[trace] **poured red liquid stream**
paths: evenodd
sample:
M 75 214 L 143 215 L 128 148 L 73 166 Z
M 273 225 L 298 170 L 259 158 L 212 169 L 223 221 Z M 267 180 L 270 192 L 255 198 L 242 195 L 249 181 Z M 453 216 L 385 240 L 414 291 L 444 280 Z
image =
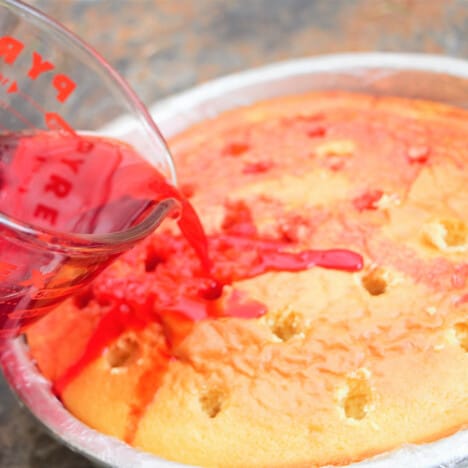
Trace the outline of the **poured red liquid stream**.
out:
M 31 225 L 60 232 L 65 236 L 72 234 L 101 234 L 122 231 L 139 223 L 161 200 L 176 199 L 180 206 L 180 216 L 177 222 L 182 236 L 165 233 L 155 234 L 148 248 L 153 258 L 155 272 L 145 285 L 141 277 L 117 279 L 103 273 L 91 287 L 93 298 L 103 304 L 105 311 L 87 345 L 83 354 L 54 384 L 55 391 L 60 395 L 70 382 L 111 343 L 127 330 L 140 330 L 155 321 L 163 326 L 166 339 L 164 349 L 156 350 L 154 368 L 158 370 L 151 378 L 154 388 L 148 383 L 141 382 L 142 393 L 126 438 L 131 440 L 139 416 L 159 384 L 171 356 L 171 349 L 184 339 L 196 321 L 221 317 L 256 318 L 267 312 L 264 305 L 245 296 L 235 289 L 223 287 L 271 271 L 301 271 L 315 266 L 353 272 L 362 269 L 362 256 L 349 250 L 306 250 L 298 252 L 288 251 L 288 243 L 272 239 L 263 239 L 258 234 L 247 207 L 242 206 L 234 213 L 222 233 L 207 237 L 193 207 L 158 171 L 147 163 L 129 146 L 101 138 L 42 133 L 33 135 L 7 136 L 0 138 L 0 211 Z M 20 328 L 47 311 L 64 297 L 55 295 L 49 303 L 39 303 L 39 314 L 34 314 L 38 302 L 28 286 L 18 302 L 0 300 L 0 328 L 14 325 Z M 13 248 L 12 253 L 23 255 L 24 264 L 16 274 L 18 288 L 28 284 L 28 258 Z M 46 290 L 55 279 L 53 275 L 38 285 Z M 75 261 L 72 270 L 86 270 L 86 264 Z M 89 290 L 76 297 L 79 303 Z M 68 264 L 65 256 L 60 274 Z M 70 287 L 76 280 L 70 272 Z M 137 293 L 138 286 L 143 287 L 143 294 Z M 114 257 L 103 261 L 106 266 Z M 31 301 L 23 301 L 30 294 Z

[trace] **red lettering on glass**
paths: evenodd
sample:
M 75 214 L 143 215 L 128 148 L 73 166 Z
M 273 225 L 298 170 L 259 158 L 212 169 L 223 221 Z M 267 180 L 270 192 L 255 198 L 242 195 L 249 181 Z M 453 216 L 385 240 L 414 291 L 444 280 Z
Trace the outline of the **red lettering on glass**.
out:
M 87 141 L 83 139 L 81 139 L 78 143 L 76 148 L 79 153 L 88 153 L 93 149 L 94 145 L 92 142 Z
M 29 71 L 28 74 L 29 77 L 34 80 L 40 75 L 46 72 L 50 71 L 54 69 L 54 65 L 48 61 L 44 61 L 41 55 L 37 52 L 33 52 L 33 62 Z
M 68 159 L 64 158 L 60 161 L 68 166 L 69 166 L 73 173 L 77 174 L 79 171 L 79 165 L 83 164 L 84 162 L 84 160 L 80 159 L 79 160 L 75 159 Z
M 66 100 L 74 90 L 76 87 L 76 83 L 67 76 L 62 74 L 57 74 L 53 79 L 53 84 L 55 88 L 56 88 L 58 92 L 56 97 L 59 102 L 65 102 Z
M 3 57 L 4 62 L 8 64 L 13 64 L 16 60 L 18 56 L 24 48 L 24 44 L 18 40 L 9 36 L 5 36 L 0 39 L 0 57 Z
M 45 119 L 47 127 L 51 130 L 62 130 L 72 135 L 76 135 L 76 133 L 72 127 L 58 114 L 54 112 L 45 113 Z
M 52 174 L 49 179 L 49 183 L 45 187 L 45 191 L 51 191 L 60 198 L 66 197 L 69 193 L 73 185 L 66 179 L 56 174 Z
M 58 214 L 57 210 L 50 207 L 42 204 L 38 204 L 34 212 L 34 216 L 37 217 L 41 217 L 46 220 L 47 220 L 53 225 L 55 225 Z
M 4 36 L 0 38 L 0 56 L 6 64 L 13 64 L 22 52 L 25 46 L 24 43 L 10 36 Z M 52 79 L 52 86 L 57 90 L 56 98 L 59 102 L 64 103 L 74 91 L 76 87 L 76 83 L 69 77 L 63 74 L 56 74 Z M 44 73 L 52 71 L 55 67 L 53 63 L 46 60 L 37 52 L 33 50 L 31 65 L 27 74 L 30 79 L 35 80 Z

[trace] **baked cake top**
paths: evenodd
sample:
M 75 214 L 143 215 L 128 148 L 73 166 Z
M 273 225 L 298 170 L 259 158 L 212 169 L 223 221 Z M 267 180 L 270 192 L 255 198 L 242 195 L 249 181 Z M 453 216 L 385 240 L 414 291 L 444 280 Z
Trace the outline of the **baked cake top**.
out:
M 429 441 L 454 432 L 468 423 L 468 185 L 467 112 L 431 102 L 340 93 L 317 93 L 281 98 L 234 110 L 187 130 L 170 142 L 183 192 L 195 206 L 207 230 L 217 272 L 235 280 L 220 300 L 219 317 L 206 317 L 192 302 L 200 267 L 197 258 L 169 220 L 155 234 L 111 265 L 85 293 L 61 306 L 30 329 L 27 342 L 44 375 L 57 383 L 81 358 L 97 329 L 113 327 L 117 338 L 96 353 L 61 390 L 61 399 L 71 412 L 91 426 L 168 459 L 206 466 L 312 466 L 344 464 L 405 444 Z M 295 272 L 271 271 L 237 282 L 262 263 L 264 245 L 280 244 L 283 252 L 297 253 L 307 249 L 350 249 L 364 256 L 364 270 L 353 273 L 317 267 Z M 232 298 L 245 305 L 252 301 L 263 305 L 265 313 L 238 318 L 221 313 Z M 120 306 L 118 323 L 102 323 L 108 310 Z M 158 312 L 154 321 L 143 316 L 142 309 Z M 133 314 L 141 319 L 138 325 L 123 318 Z

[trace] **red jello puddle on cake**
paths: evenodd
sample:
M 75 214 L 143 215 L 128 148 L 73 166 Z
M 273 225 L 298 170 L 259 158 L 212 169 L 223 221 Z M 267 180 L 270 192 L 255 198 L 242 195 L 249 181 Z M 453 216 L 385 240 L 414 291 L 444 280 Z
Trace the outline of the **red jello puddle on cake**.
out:
M 77 306 L 92 299 L 99 303 L 104 311 L 81 356 L 53 384 L 59 396 L 73 379 L 123 333 L 130 330 L 141 330 L 153 322 L 159 322 L 164 329 L 165 343 L 163 349 L 153 350 L 158 356 L 157 361 L 140 380 L 138 386 L 140 409 L 136 408 L 128 427 L 136 427 L 135 418 L 139 417 L 159 384 L 170 360 L 174 358 L 171 348 L 186 337 L 196 321 L 226 317 L 249 319 L 259 317 L 266 313 L 266 307 L 230 286 L 235 282 L 273 271 L 299 271 L 314 267 L 329 268 L 352 272 L 362 269 L 363 259 L 358 253 L 343 249 L 290 251 L 289 242 L 260 237 L 252 220 L 248 207 L 241 203 L 231 208 L 222 233 L 206 237 L 198 216 L 188 200 L 157 171 L 128 146 L 112 140 L 44 132 L 30 135 L 3 135 L 1 165 L 3 183 L 0 200 L 2 211 L 27 223 L 63 233 L 99 234 L 121 231 L 138 223 L 159 200 L 176 199 L 180 205 L 178 224 L 182 236 L 165 233 L 155 235 L 149 244 L 147 268 L 155 271 L 151 278 L 131 273 L 119 278 L 106 271 L 86 290 L 74 298 Z M 2 313 L 18 315 L 21 311 L 11 303 Z M 24 316 L 32 316 L 36 302 L 31 300 Z M 266 165 L 250 167 L 248 172 L 262 172 Z M 132 439 L 131 429 L 126 439 Z M 33 292 L 27 289 L 24 297 Z M 47 282 L 39 287 L 47 288 Z
M 168 233 L 155 234 L 148 245 L 146 268 L 154 272 L 151 276 L 140 273 L 117 278 L 109 270 L 96 280 L 89 290 L 76 298 L 76 302 L 94 300 L 107 310 L 99 321 L 81 357 L 54 382 L 54 389 L 59 396 L 66 387 L 88 364 L 101 355 L 107 346 L 127 330 L 140 330 L 155 320 L 162 325 L 166 339 L 164 348 L 157 350 L 158 358 L 150 370 L 151 378 L 144 374 L 136 387 L 143 393 L 136 398 L 141 402 L 141 409 L 135 409 L 128 427 L 138 427 L 133 419 L 140 416 L 156 391 L 169 362 L 174 356 L 172 351 L 190 332 L 194 323 L 199 320 L 232 317 L 248 319 L 262 316 L 267 311 L 264 305 L 247 297 L 235 288 L 224 288 L 236 281 L 254 277 L 269 271 L 301 271 L 315 266 L 353 272 L 360 270 L 363 265 L 362 256 L 349 250 L 306 250 L 296 253 L 288 252 L 289 242 L 260 238 L 245 205 L 239 203 L 231 212 L 229 222 L 225 224 L 223 233 L 205 238 L 200 234 L 196 239 L 185 238 Z M 179 222 L 185 228 L 183 232 L 193 233 L 192 229 L 187 229 L 186 219 L 182 216 Z M 133 434 L 127 433 L 127 441 L 132 441 Z M 210 257 L 203 257 L 203 252 L 209 252 Z M 193 248 L 193 244 L 197 245 L 196 254 Z

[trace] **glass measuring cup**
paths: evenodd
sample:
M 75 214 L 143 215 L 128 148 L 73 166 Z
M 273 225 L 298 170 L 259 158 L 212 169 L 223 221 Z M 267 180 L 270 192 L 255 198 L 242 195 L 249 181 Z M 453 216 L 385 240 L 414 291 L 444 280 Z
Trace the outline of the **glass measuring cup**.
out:
M 146 110 L 126 84 L 99 55 L 54 21 L 27 5 L 13 0 L 0 0 L 0 339 L 16 334 L 29 323 L 38 318 L 92 279 L 117 256 L 150 233 L 177 204 L 173 198 L 165 197 L 150 203 L 146 197 L 128 197 L 128 192 L 142 184 L 149 173 L 175 184 L 175 173 L 170 154 L 161 135 Z

